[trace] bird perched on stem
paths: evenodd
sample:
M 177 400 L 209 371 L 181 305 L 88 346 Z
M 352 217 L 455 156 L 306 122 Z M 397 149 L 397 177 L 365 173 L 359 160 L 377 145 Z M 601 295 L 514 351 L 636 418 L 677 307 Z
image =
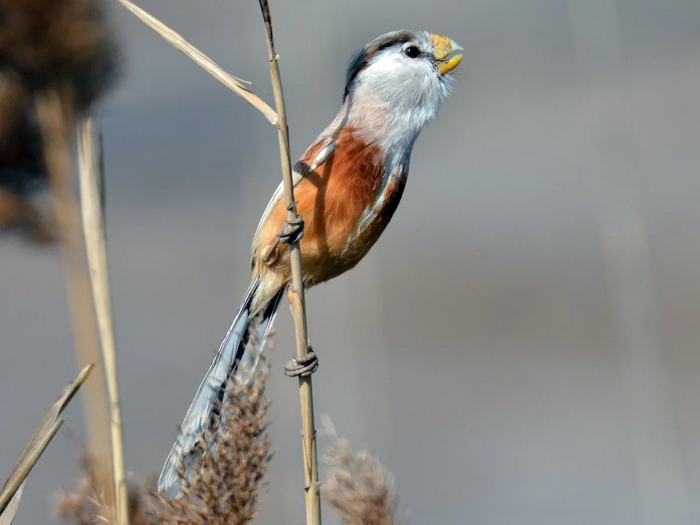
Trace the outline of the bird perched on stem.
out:
M 202 451 L 197 442 L 207 424 L 211 422 L 217 404 L 223 397 L 228 379 L 242 363 L 247 369 L 256 365 L 244 351 L 254 320 L 256 341 L 263 344 L 272 324 L 281 299 L 291 280 L 290 254 L 284 244 L 299 239 L 304 283 L 307 288 L 331 279 L 354 267 L 368 252 L 387 226 L 400 201 L 407 178 L 412 148 L 422 129 L 436 117 L 442 102 L 449 94 L 453 71 L 462 60 L 462 47 L 448 37 L 425 32 L 397 31 L 380 36 L 356 52 L 349 63 L 341 108 L 336 117 L 302 156 L 294 170 L 295 200 L 303 223 L 291 224 L 286 221 L 283 184 L 278 187 L 263 214 L 254 237 L 252 249 L 253 279 L 241 306 L 184 419 L 179 436 L 165 464 L 157 487 L 175 498 L 179 493 L 181 481 L 179 474 L 181 463 L 186 471 Z M 309 358 L 301 363 L 298 358 L 287 364 L 286 371 L 290 376 L 308 375 L 316 369 L 318 362 L 314 352 L 309 352 Z

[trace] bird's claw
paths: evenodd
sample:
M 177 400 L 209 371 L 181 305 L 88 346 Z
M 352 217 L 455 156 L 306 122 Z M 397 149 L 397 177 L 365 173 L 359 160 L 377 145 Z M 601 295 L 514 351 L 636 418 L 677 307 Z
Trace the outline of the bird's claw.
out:
M 278 236 L 279 241 L 286 244 L 292 244 L 299 241 L 304 236 L 304 223 L 301 216 L 297 215 L 296 219 L 287 220 L 284 224 Z
M 295 219 L 285 221 L 279 233 L 274 241 L 265 251 L 261 257 L 262 262 L 269 266 L 277 259 L 277 249 L 280 243 L 288 244 L 292 244 L 299 241 L 304 236 L 304 224 L 302 216 L 298 215 Z
M 302 357 L 296 357 L 290 360 L 285 366 L 285 374 L 289 377 L 308 377 L 316 371 L 319 365 L 319 359 L 313 350 L 310 347 L 308 353 Z

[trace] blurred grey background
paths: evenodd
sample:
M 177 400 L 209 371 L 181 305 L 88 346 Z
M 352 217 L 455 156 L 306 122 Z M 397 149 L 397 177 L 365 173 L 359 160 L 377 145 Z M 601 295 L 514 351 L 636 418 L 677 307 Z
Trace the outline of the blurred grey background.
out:
M 378 35 L 399 28 L 424 29 L 449 35 L 467 49 L 452 97 L 416 145 L 404 200 L 382 240 L 355 270 L 309 293 L 310 334 L 322 361 L 314 382 L 317 414 L 327 414 L 356 448 L 367 448 L 395 474 L 401 515 L 416 524 L 687 524 L 700 522 L 700 220 L 698 164 L 700 160 L 700 11 L 696 0 L 583 0 L 279 1 L 272 4 L 295 158 L 335 115 L 341 100 L 345 63 L 354 50 Z M 105 137 L 108 243 L 112 276 L 128 469 L 138 479 L 158 474 L 177 427 L 249 282 L 249 243 L 260 214 L 280 178 L 276 134 L 267 121 L 114 2 L 109 11 L 123 43 L 125 63 L 121 81 L 96 115 Z M 0 473 L 8 473 L 48 406 L 76 370 L 59 250 L 29 246 L 13 236 L 0 238 L 0 443 Z M 258 2 L 141 0 L 136 2 L 189 39 L 231 73 L 254 82 L 272 101 Z M 281 372 L 293 350 L 291 317 L 286 307 L 280 314 L 270 393 L 274 400 L 272 434 L 277 450 L 268 476 L 269 488 L 258 523 L 292 523 L 304 521 L 297 386 Z M 66 411 L 67 422 L 30 478 L 16 524 L 50 523 L 51 493 L 71 487 L 83 432 L 79 402 Z

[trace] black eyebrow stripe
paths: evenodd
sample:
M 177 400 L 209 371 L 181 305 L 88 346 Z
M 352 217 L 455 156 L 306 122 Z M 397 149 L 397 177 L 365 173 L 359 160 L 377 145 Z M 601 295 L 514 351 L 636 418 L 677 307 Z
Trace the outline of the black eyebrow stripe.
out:
M 405 31 L 393 33 L 385 38 L 381 37 L 371 42 L 361 49 L 350 59 L 346 76 L 346 84 L 343 99 L 344 102 L 347 97 L 351 84 L 362 70 L 366 68 L 372 58 L 381 51 L 399 44 L 403 44 L 411 41 L 415 38 L 412 33 Z

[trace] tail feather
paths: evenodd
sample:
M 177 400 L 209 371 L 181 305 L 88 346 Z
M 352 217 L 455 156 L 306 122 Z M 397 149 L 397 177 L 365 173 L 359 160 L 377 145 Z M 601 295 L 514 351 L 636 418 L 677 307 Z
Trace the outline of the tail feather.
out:
M 158 481 L 158 490 L 176 498 L 180 492 L 182 480 L 178 473 L 180 464 L 184 465 L 186 475 L 201 454 L 201 450 L 194 450 L 198 440 L 215 416 L 217 401 L 223 401 L 228 379 L 239 370 L 241 364 L 245 370 L 252 371 L 256 366 L 259 353 L 245 351 L 250 335 L 250 327 L 255 321 L 255 331 L 253 335 L 260 348 L 264 345 L 273 323 L 283 291 L 278 292 L 268 303 L 259 316 L 255 319 L 248 319 L 255 294 L 260 282 L 256 279 L 251 285 L 205 377 L 200 385 L 183 421 L 178 437 L 165 463 Z

